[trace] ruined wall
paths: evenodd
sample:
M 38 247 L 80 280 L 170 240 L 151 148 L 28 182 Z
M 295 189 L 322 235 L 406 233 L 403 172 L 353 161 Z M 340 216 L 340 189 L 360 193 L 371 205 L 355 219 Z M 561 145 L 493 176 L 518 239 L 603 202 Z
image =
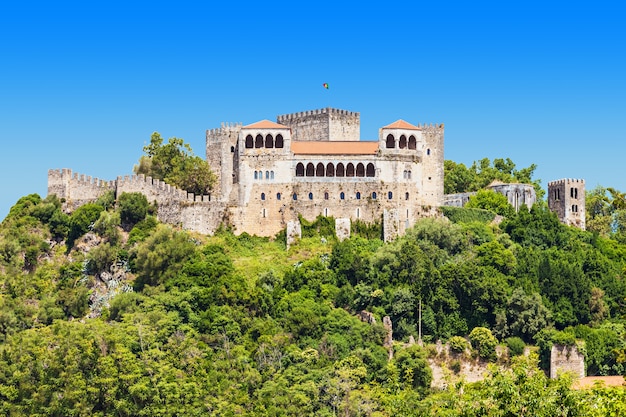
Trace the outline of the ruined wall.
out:
M 577 378 L 581 378 L 585 376 L 584 356 L 578 350 L 576 346 L 553 345 L 551 352 L 550 367 L 550 378 L 555 378 L 560 374 L 564 372 L 572 372 Z
M 331 108 L 322 109 L 281 115 L 277 116 L 277 123 L 290 127 L 293 140 L 300 141 L 360 141 L 360 113 Z
M 443 195 L 443 200 L 442 205 L 446 206 L 459 207 L 464 207 L 468 203 L 471 196 L 476 195 L 476 192 L 469 192 L 465 193 L 447 194 Z
M 586 226 L 585 221 L 585 181 L 581 179 L 562 179 L 554 181 L 548 183 L 548 205 L 550 210 L 556 213 L 560 221 L 564 224 L 577 227 L 584 230 Z
M 509 203 L 514 207 L 516 212 L 518 211 L 521 206 L 525 204 L 529 210 L 536 202 L 536 193 L 533 184 L 507 183 L 509 184 L 504 183 L 500 184 L 493 184 L 486 187 L 507 197 Z

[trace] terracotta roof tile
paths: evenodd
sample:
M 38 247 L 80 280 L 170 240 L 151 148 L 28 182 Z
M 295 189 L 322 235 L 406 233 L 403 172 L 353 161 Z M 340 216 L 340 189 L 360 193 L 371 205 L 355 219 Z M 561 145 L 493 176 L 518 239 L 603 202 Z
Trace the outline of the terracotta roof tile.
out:
M 396 129 L 415 130 L 421 130 L 421 129 L 401 119 L 398 120 L 388 125 L 383 127 L 383 129 Z
M 292 141 L 291 145 L 291 149 L 294 154 L 317 155 L 374 155 L 377 153 L 379 145 L 377 141 Z
M 284 125 L 279 124 L 266 119 L 249 125 L 243 126 L 243 129 L 289 129 L 289 127 Z

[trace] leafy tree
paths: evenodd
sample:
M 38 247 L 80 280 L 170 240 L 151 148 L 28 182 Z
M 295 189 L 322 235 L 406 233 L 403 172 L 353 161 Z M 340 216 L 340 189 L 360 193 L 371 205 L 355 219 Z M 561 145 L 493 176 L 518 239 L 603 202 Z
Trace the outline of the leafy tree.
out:
M 68 238 L 68 248 L 72 247 L 75 240 L 86 233 L 93 226 L 103 210 L 103 207 L 94 203 L 88 203 L 75 210 L 70 217 L 69 224 L 70 228 Z
M 528 342 L 532 341 L 533 336 L 542 329 L 548 327 L 551 322 L 551 312 L 545 307 L 539 294 L 535 293 L 528 295 L 520 288 L 516 288 L 513 292 L 508 301 L 505 315 L 502 319 L 498 321 L 496 328 L 499 335 L 503 337 L 508 335 L 519 336 Z
M 471 196 L 465 207 L 470 208 L 478 208 L 488 210 L 505 217 L 514 214 L 514 208 L 510 205 L 506 196 L 491 190 L 479 190 L 476 195 Z
M 146 218 L 149 211 L 149 204 L 144 194 L 137 192 L 132 193 L 123 193 L 119 196 L 118 203 L 118 208 L 121 222 L 126 226 L 127 230 L 130 230 L 135 225 Z
M 192 148 L 181 139 L 173 137 L 169 139 L 167 144 L 163 144 L 163 139 L 158 132 L 153 132 L 150 143 L 143 149 L 146 154 L 141 157 L 138 164 L 134 168 L 135 173 L 144 174 L 163 181 L 192 193 L 200 195 L 209 193 L 215 181 L 215 177 L 206 161 L 200 157 L 193 155 Z
M 444 194 L 468 192 L 481 190 L 495 180 L 498 180 L 505 183 L 511 183 L 515 182 L 533 184 L 537 194 L 538 199 L 541 199 L 544 193 L 539 180 L 531 180 L 536 168 L 535 163 L 529 166 L 518 170 L 512 160 L 497 158 L 491 161 L 487 158 L 484 158 L 479 161 L 474 161 L 472 165 L 468 168 L 463 164 L 458 164 L 452 161 L 444 161 Z

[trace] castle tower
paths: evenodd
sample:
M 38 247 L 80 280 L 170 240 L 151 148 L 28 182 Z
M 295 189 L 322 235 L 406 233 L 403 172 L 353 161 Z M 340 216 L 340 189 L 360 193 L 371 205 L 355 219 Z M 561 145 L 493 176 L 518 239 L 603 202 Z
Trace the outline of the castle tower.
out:
M 294 141 L 360 141 L 360 113 L 337 109 L 328 107 L 328 108 L 282 115 L 277 116 L 277 123 L 291 128 L 291 134 Z
M 206 149 L 207 161 L 211 169 L 217 178 L 215 185 L 212 191 L 218 201 L 225 201 L 229 200 L 233 185 L 238 182 L 238 163 L 239 159 L 238 154 L 238 140 L 242 125 L 239 123 L 234 123 L 226 124 L 222 123 L 221 128 L 206 130 Z
M 585 182 L 581 179 L 561 179 L 548 183 L 548 203 L 549 209 L 557 214 L 557 216 L 562 223 L 580 228 L 585 231 Z

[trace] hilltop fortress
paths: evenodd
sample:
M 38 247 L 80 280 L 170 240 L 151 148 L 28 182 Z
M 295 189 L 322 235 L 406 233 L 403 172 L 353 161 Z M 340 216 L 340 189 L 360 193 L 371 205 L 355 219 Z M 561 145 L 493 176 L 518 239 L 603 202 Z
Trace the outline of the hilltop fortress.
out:
M 157 180 L 141 175 L 124 176 L 110 182 L 74 173 L 68 169 L 48 171 L 48 194 L 55 194 L 64 200 L 68 211 L 92 201 L 111 189 L 118 195 L 124 192 L 141 192 L 152 202 L 157 202 L 159 220 L 205 234 L 212 234 L 222 223 L 232 227 L 237 234 L 246 233 L 262 236 L 273 236 L 286 227 L 293 229 L 300 215 L 309 220 L 321 215 L 334 217 L 344 236 L 349 234 L 349 221 L 358 220 L 370 223 L 382 220 L 385 241 L 403 233 L 419 218 L 438 215 L 437 207 L 444 204 L 443 186 L 444 174 L 444 125 L 420 124 L 416 125 L 400 120 L 380 128 L 378 141 L 360 141 L 360 113 L 330 108 L 277 116 L 277 122 L 265 120 L 244 126 L 240 124 L 226 124 L 206 132 L 206 158 L 217 179 L 211 194 L 203 196 L 193 195 Z M 517 204 L 534 202 L 534 189 L 531 196 L 527 187 L 518 187 L 523 198 L 517 202 L 511 193 L 510 201 Z M 496 191 L 504 193 L 509 191 L 507 184 L 496 184 Z M 573 210 L 562 209 L 565 216 Z M 456 199 L 447 197 L 448 204 Z M 584 182 L 582 194 L 584 211 Z

